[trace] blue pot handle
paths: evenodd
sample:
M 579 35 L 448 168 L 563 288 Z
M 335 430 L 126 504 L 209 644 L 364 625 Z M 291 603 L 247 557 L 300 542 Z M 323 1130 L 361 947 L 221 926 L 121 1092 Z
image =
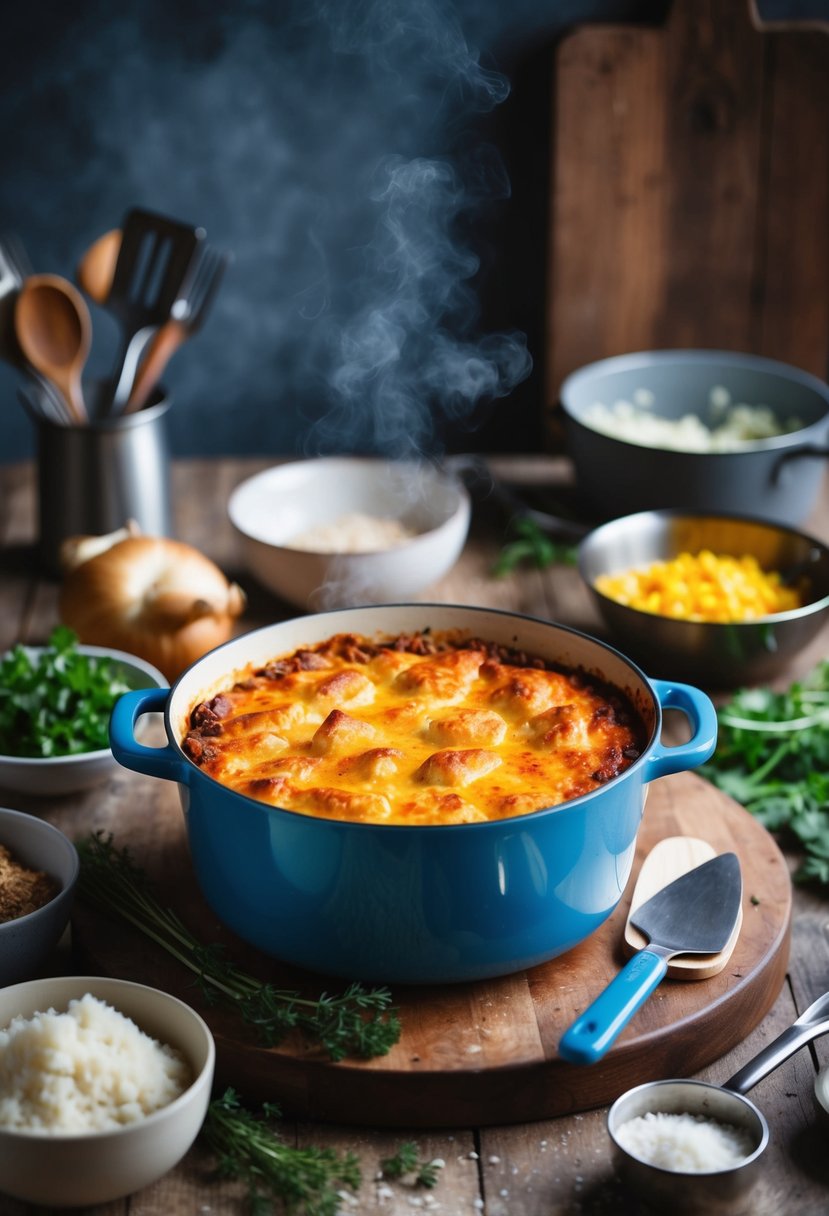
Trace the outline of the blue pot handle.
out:
M 109 735 L 113 756 L 125 767 L 143 774 L 184 783 L 188 782 L 189 766 L 169 744 L 163 747 L 148 747 L 139 743 L 135 737 L 135 723 L 142 714 L 163 711 L 170 692 L 170 688 L 149 688 L 130 691 L 122 695 L 115 704 L 110 720 Z
M 715 707 L 707 695 L 695 687 L 681 683 L 650 680 L 663 711 L 667 709 L 675 709 L 685 714 L 690 723 L 692 734 L 687 742 L 669 747 L 657 740 L 647 758 L 645 781 L 698 767 L 707 761 L 713 753 L 717 742 L 718 722 Z
M 646 948 L 634 955 L 605 989 L 565 1032 L 559 1043 L 559 1054 L 564 1060 L 579 1064 L 592 1064 L 598 1062 L 667 972 L 668 956 Z

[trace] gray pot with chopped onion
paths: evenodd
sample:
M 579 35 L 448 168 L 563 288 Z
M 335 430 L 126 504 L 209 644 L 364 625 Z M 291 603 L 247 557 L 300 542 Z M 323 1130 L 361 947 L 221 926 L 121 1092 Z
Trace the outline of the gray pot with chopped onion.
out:
M 748 354 L 710 350 L 668 350 L 626 354 L 586 365 L 566 378 L 560 390 L 568 450 L 574 462 L 578 486 L 590 509 L 601 519 L 669 507 L 725 513 L 741 513 L 794 525 L 808 518 L 816 503 L 829 451 L 829 386 L 822 380 L 788 364 Z

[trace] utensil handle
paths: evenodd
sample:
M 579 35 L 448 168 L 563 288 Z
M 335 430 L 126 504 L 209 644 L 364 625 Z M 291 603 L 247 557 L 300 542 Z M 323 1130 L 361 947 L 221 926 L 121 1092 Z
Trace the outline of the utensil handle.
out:
M 559 1055 L 570 1063 L 591 1064 L 599 1061 L 650 994 L 666 975 L 669 953 L 660 951 L 658 947 L 648 947 L 634 955 L 621 971 L 563 1035 L 559 1043 Z
M 645 781 L 649 781 L 659 777 L 698 767 L 710 758 L 716 746 L 718 727 L 716 711 L 711 699 L 699 689 L 682 683 L 651 680 L 662 710 L 674 709 L 683 713 L 690 722 L 692 734 L 687 742 L 669 747 L 657 740 L 648 757 Z
M 164 710 L 170 692 L 169 688 L 136 689 L 122 695 L 115 704 L 110 720 L 109 732 L 111 748 L 114 756 L 124 767 L 140 773 L 187 784 L 189 773 L 187 764 L 168 743 L 165 747 L 148 747 L 138 742 L 135 737 L 135 724 L 142 714 Z
M 728 1080 L 723 1087 L 743 1095 L 808 1042 L 829 1032 L 829 992 L 814 1002 L 798 1019 Z
M 179 322 L 171 320 L 161 326 L 151 340 L 146 353 L 136 373 L 132 388 L 122 413 L 126 414 L 140 410 L 146 403 L 151 393 L 160 380 L 170 359 L 187 338 L 186 328 Z

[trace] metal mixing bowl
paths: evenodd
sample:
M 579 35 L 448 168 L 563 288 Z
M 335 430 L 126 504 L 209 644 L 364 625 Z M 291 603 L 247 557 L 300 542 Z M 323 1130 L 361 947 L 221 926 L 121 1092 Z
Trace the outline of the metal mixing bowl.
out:
M 742 1095 L 712 1084 L 690 1080 L 666 1080 L 644 1084 L 626 1092 L 613 1104 L 608 1115 L 608 1129 L 613 1146 L 614 1165 L 627 1186 L 655 1212 L 725 1214 L 731 1216 L 748 1211 L 749 1194 L 758 1179 L 761 1158 L 770 1138 L 768 1124 L 759 1109 Z M 685 1113 L 732 1125 L 747 1132 L 753 1146 L 752 1151 L 733 1166 L 702 1173 L 688 1173 L 665 1169 L 641 1160 L 625 1149 L 617 1138 L 620 1126 L 649 1112 Z
M 829 547 L 804 533 L 747 516 L 692 515 L 676 509 L 638 513 L 609 522 L 592 531 L 579 546 L 579 570 L 613 638 L 632 657 L 657 675 L 687 678 L 714 688 L 762 682 L 771 678 L 813 639 L 829 618 Z M 754 555 L 763 569 L 781 571 L 791 582 L 804 582 L 804 606 L 750 622 L 714 623 L 682 620 L 646 612 L 619 603 L 595 589 L 596 578 L 673 558 L 681 552 L 697 553 L 704 549 L 731 556 Z

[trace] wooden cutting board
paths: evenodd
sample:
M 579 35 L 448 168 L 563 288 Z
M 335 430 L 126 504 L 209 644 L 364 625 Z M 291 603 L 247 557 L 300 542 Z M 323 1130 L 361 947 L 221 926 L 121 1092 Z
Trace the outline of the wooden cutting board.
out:
M 829 255 L 829 123 L 829 24 L 761 24 L 751 0 L 673 0 L 663 25 L 583 25 L 562 38 L 553 53 L 550 234 L 548 249 L 545 372 L 549 427 L 554 441 L 559 439 L 558 393 L 561 382 L 573 369 L 606 356 L 645 349 L 704 347 L 751 352 L 786 361 L 824 378 L 829 360 L 829 298 L 825 269 Z
M 366 1062 L 348 1060 L 335 1064 L 293 1041 L 272 1049 L 262 1049 L 236 1017 L 205 1004 L 187 971 L 127 924 L 99 915 L 76 900 L 72 940 L 89 972 L 122 977 L 166 989 L 200 1010 L 217 1038 L 217 1081 L 232 1085 L 253 1101 L 278 1101 L 287 1115 L 346 1124 L 410 1127 L 497 1125 L 545 1118 L 606 1104 L 628 1087 L 652 1078 L 690 1075 L 729 1051 L 764 1017 L 780 991 L 787 967 L 792 888 L 785 860 L 768 833 L 733 801 L 691 773 L 659 779 L 650 786 L 634 872 L 626 894 L 613 916 L 586 942 L 564 956 L 526 972 L 486 982 L 429 988 L 398 988 L 393 995 L 404 1025 L 401 1040 L 387 1056 Z M 711 979 L 692 982 L 666 979 L 598 1065 L 581 1069 L 557 1058 L 557 1044 L 564 1029 L 624 964 L 623 933 L 630 898 L 641 860 L 660 839 L 676 834 L 703 838 L 718 852 L 734 850 L 740 859 L 744 883 L 743 927 L 729 964 Z M 343 982 L 305 974 L 264 957 L 222 928 L 199 894 L 189 861 L 182 813 L 172 785 L 136 777 L 131 797 L 121 797 L 111 826 L 116 847 L 125 847 L 153 880 L 161 902 L 175 910 L 202 941 L 224 943 L 232 960 L 263 979 L 313 995 L 340 990 Z

